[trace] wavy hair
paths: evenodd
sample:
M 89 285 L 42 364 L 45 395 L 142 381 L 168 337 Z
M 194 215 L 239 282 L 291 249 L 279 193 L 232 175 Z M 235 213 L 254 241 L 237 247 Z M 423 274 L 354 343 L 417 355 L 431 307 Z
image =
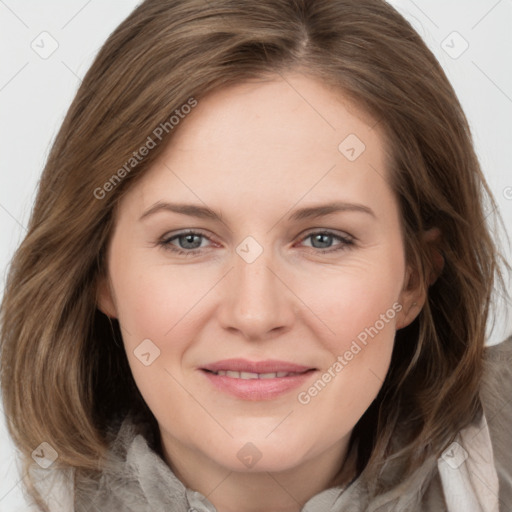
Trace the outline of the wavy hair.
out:
M 384 463 L 395 457 L 405 461 L 404 477 L 418 467 L 429 453 L 439 454 L 461 429 L 481 415 L 479 396 L 485 340 L 493 288 L 498 278 L 503 286 L 499 251 L 486 223 L 486 210 L 497 207 L 480 168 L 467 120 L 454 91 L 436 58 L 413 28 L 393 7 L 381 0 L 159 0 L 144 0 L 110 36 L 83 79 L 53 144 L 40 181 L 27 232 L 11 262 L 1 309 L 1 384 L 8 429 L 28 469 L 33 449 L 45 440 L 59 451 L 56 466 L 85 472 L 100 470 L 108 445 L 107 427 L 132 410 L 154 426 L 156 421 L 136 388 L 125 354 L 117 321 L 112 323 L 96 307 L 98 279 L 106 273 L 105 254 L 120 198 L 159 156 L 179 126 L 163 134 L 162 141 L 112 186 L 105 185 L 162 122 L 193 98 L 200 102 L 211 91 L 241 82 L 298 70 L 335 88 L 379 122 L 386 139 L 390 182 L 399 204 L 407 262 L 415 268 L 427 294 L 427 302 L 414 322 L 397 332 L 390 369 L 378 396 L 354 427 L 350 446 L 357 446 L 357 467 L 378 481 Z M 420 234 L 436 225 L 443 235 L 439 247 L 445 266 L 433 285 L 427 279 L 435 264 Z M 407 425 L 410 433 L 398 452 L 391 442 L 396 428 Z M 29 478 L 26 486 L 43 510 L 47 510 Z

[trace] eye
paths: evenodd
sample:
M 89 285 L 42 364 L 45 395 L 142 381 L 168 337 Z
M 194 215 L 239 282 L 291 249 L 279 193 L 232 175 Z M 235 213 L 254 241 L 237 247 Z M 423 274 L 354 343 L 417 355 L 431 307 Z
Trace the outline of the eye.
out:
M 311 239 L 312 243 L 311 247 L 316 250 L 313 252 L 326 253 L 330 253 L 348 249 L 354 245 L 354 239 L 347 235 L 339 235 L 330 231 L 316 231 L 309 234 L 302 238 L 302 241 Z M 332 247 L 332 241 L 337 240 L 340 242 Z
M 181 255 L 192 256 L 203 252 L 203 248 L 201 245 L 202 240 L 211 240 L 201 232 L 189 230 L 188 231 L 172 235 L 171 237 L 166 236 L 157 243 L 165 249 Z M 173 242 L 177 241 L 177 245 Z

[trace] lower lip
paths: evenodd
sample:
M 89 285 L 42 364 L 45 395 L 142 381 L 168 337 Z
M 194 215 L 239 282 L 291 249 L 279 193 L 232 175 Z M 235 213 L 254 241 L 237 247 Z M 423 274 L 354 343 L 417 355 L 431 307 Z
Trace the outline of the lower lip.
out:
M 302 385 L 308 380 L 315 371 L 311 370 L 300 374 L 284 377 L 267 379 L 242 379 L 218 375 L 201 369 L 202 372 L 217 389 L 245 400 L 261 401 L 262 400 L 270 400 Z

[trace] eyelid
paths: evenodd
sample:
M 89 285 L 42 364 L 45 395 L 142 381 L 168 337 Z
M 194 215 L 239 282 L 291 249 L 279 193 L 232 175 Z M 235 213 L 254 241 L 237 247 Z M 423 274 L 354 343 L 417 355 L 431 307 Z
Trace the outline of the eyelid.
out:
M 187 228 L 187 229 L 175 232 L 166 233 L 161 237 L 157 240 L 157 244 L 170 243 L 171 240 L 179 238 L 180 236 L 184 236 L 190 234 L 199 235 L 208 240 L 212 242 L 216 243 L 214 237 L 205 231 L 199 228 Z M 193 252 L 193 249 L 186 252 Z
M 339 237 L 345 239 L 349 240 L 356 241 L 356 237 L 355 237 L 347 232 L 333 229 L 329 228 L 319 227 L 309 228 L 305 231 L 299 235 L 301 241 L 302 240 L 307 237 L 313 234 L 318 234 L 323 233 Z

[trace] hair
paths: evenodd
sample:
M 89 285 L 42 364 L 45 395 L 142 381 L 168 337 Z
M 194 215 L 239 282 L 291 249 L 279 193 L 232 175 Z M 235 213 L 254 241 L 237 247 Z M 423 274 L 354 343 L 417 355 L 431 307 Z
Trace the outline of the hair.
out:
M 331 86 L 378 122 L 386 141 L 389 180 L 400 209 L 406 260 L 416 270 L 428 300 L 412 324 L 397 331 L 390 368 L 379 394 L 352 430 L 351 446 L 357 446 L 357 470 L 378 478 L 385 461 L 400 456 L 405 462 L 404 476 L 420 466 L 428 454 L 439 454 L 461 429 L 481 415 L 479 396 L 486 331 L 496 277 L 503 285 L 502 258 L 486 224 L 486 209 L 497 209 L 475 153 L 469 124 L 443 69 L 416 31 L 393 7 L 381 0 L 215 0 L 145 0 L 126 18 L 105 42 L 83 80 L 54 141 L 40 181 L 27 233 L 11 261 L 1 311 L 1 384 L 8 429 L 28 469 L 33 449 L 44 440 L 58 449 L 57 467 L 98 472 L 108 447 L 107 428 L 131 411 L 155 426 L 155 419 L 135 385 L 121 341 L 120 327 L 97 309 L 96 295 L 99 279 L 107 274 L 105 256 L 119 201 L 159 156 L 180 125 L 166 131 L 153 149 L 110 186 L 116 170 L 121 170 L 154 131 L 184 105 L 230 85 L 298 71 Z M 436 266 L 421 233 L 434 225 L 443 233 L 439 248 L 445 267 L 432 285 L 427 278 Z M 409 433 L 398 452 L 391 442 L 394 431 L 406 425 Z M 30 480 L 25 484 L 43 510 L 47 510 Z

